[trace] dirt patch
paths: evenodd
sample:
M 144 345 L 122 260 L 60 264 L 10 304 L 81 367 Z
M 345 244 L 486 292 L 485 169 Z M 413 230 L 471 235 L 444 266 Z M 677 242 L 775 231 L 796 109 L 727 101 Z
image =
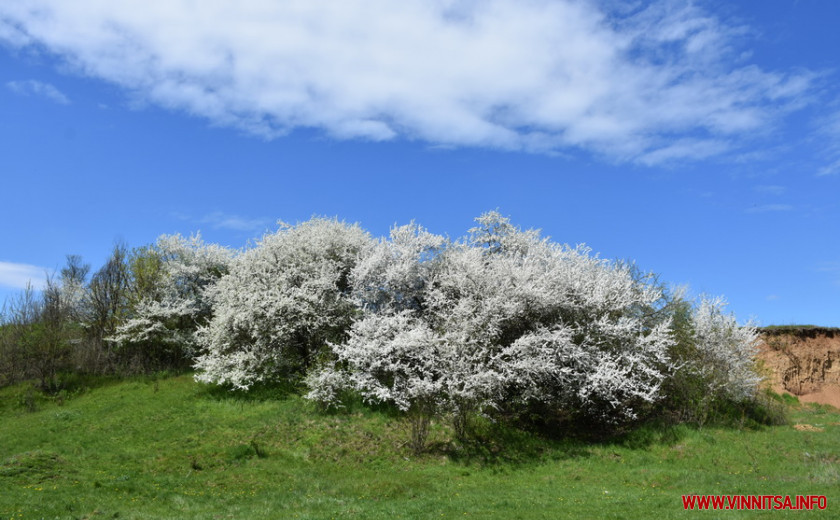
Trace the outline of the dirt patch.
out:
M 819 391 L 799 396 L 800 402 L 809 403 L 827 404 L 839 409 L 840 409 L 840 387 L 828 385 Z
M 761 336 L 758 358 L 765 368 L 766 375 L 773 390 L 779 393 L 785 392 L 798 396 L 800 402 L 826 404 L 840 408 L 840 331 L 834 329 L 805 328 L 799 329 L 776 331 L 764 331 Z
M 824 431 L 824 428 L 818 427 L 812 425 L 806 424 L 796 424 L 793 426 L 795 430 L 801 431 L 816 432 L 820 432 Z

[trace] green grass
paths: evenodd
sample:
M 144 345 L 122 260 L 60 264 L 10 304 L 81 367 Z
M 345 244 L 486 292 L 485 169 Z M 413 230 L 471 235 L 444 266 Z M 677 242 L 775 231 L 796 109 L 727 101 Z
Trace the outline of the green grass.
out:
M 759 328 L 758 331 L 765 333 L 774 333 L 778 334 L 785 333 L 801 334 L 812 333 L 827 333 L 832 334 L 840 332 L 840 328 L 836 327 L 828 327 L 806 324 L 790 324 L 788 325 L 771 325 Z
M 753 429 L 719 428 L 642 428 L 619 440 L 592 444 L 573 440 L 550 440 L 515 431 L 496 432 L 496 441 L 461 448 L 449 441 L 449 432 L 442 424 L 433 426 L 430 453 L 414 458 L 406 444 L 406 425 L 386 410 L 376 411 L 358 407 L 341 414 L 324 414 L 296 395 L 271 395 L 271 391 L 240 398 L 197 383 L 188 376 L 111 381 L 58 401 L 40 397 L 33 407 L 24 385 L 0 390 L 0 518 L 143 518 L 261 519 L 290 518 L 500 518 L 720 518 L 723 512 L 683 511 L 681 494 L 815 494 L 828 496 L 828 511 L 726 511 L 725 518 L 837 517 L 840 506 L 840 414 L 825 407 L 797 407 L 792 413 L 793 422 L 810 425 L 814 431 L 799 431 L 791 425 Z

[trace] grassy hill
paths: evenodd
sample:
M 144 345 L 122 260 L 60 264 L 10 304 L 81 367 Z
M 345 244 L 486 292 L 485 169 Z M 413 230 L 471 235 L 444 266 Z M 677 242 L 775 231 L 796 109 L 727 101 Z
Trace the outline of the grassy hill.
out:
M 165 518 L 236 519 L 315 518 L 668 518 L 715 517 L 719 513 L 683 511 L 681 494 L 827 495 L 828 510 L 811 512 L 809 517 L 832 517 L 840 507 L 840 413 L 825 407 L 794 407 L 792 425 L 760 428 L 641 429 L 623 438 L 594 444 L 572 439 L 552 440 L 525 433 L 489 429 L 484 443 L 465 447 L 452 444 L 444 425 L 434 425 L 430 453 L 414 458 L 406 445 L 406 424 L 388 413 L 359 407 L 340 414 L 324 414 L 296 395 L 272 395 L 268 392 L 237 396 L 194 382 L 190 376 L 97 382 L 83 392 L 48 401 L 21 385 L 0 390 L 0 518 Z M 797 511 L 727 511 L 726 518 L 776 518 L 803 514 Z

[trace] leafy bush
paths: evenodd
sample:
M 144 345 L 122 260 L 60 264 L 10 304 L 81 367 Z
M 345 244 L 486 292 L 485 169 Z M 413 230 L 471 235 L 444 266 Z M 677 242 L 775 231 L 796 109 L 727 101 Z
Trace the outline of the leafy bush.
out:
M 130 301 L 126 319 L 116 327 L 114 334 L 105 338 L 119 350 L 122 356 L 133 359 L 148 369 L 188 366 L 196 355 L 198 344 L 195 334 L 197 329 L 208 322 L 213 311 L 207 292 L 228 270 L 234 255 L 232 250 L 216 245 L 206 245 L 198 234 L 187 238 L 176 235 L 161 235 L 154 246 L 135 249 L 128 260 L 130 279 Z
M 669 354 L 677 369 L 664 384 L 665 396 L 662 408 L 679 422 L 686 421 L 701 424 L 709 420 L 740 413 L 733 411 L 764 406 L 759 398 L 758 390 L 761 379 L 756 370 L 757 332 L 753 326 L 739 326 L 734 316 L 724 312 L 726 302 L 721 298 L 701 297 L 694 306 L 678 298 L 672 305 L 674 312 L 672 327 L 676 341 Z
M 57 285 L 52 279 L 48 279 L 47 286 L 39 296 L 30 286 L 17 298 L 7 302 L 0 316 L 0 376 L 0 386 L 28 379 L 36 379 L 40 388 L 48 393 L 60 390 L 59 374 L 70 368 L 71 362 L 73 329 L 67 318 L 68 308 Z

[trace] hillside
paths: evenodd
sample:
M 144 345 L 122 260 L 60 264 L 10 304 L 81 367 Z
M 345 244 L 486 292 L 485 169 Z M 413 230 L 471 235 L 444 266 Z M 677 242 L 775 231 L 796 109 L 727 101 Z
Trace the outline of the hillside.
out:
M 779 393 L 786 392 L 797 396 L 800 401 L 827 404 L 840 408 L 840 329 L 805 326 L 800 327 L 776 327 L 762 329 L 759 358 L 764 364 L 766 374 L 774 391 Z
M 430 452 L 415 458 L 406 445 L 407 424 L 390 413 L 358 407 L 339 414 L 323 414 L 297 395 L 231 395 L 198 383 L 189 376 L 98 382 L 62 399 L 48 400 L 31 394 L 25 385 L 0 389 L 0 518 L 120 519 L 431 518 L 693 518 L 697 513 L 683 510 L 682 494 L 826 495 L 829 510 L 812 512 L 815 517 L 827 519 L 840 499 L 836 485 L 840 469 L 835 447 L 840 443 L 840 414 L 822 407 L 797 407 L 791 412 L 795 424 L 772 427 L 645 428 L 611 441 L 587 442 L 563 435 L 553 439 L 529 433 L 488 428 L 481 443 L 467 446 L 453 444 L 445 425 L 433 424 Z M 784 518 L 800 512 L 768 511 L 727 512 L 727 518 Z

